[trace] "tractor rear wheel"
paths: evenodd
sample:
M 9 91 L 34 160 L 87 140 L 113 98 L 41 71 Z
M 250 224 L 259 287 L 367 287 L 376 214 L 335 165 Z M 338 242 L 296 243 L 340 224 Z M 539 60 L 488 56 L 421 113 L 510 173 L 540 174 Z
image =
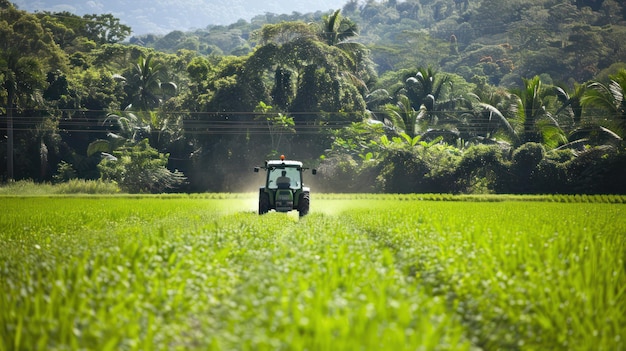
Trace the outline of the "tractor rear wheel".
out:
M 270 209 L 270 205 L 269 196 L 266 192 L 262 191 L 260 191 L 259 196 L 259 201 L 258 214 L 261 215 L 267 213 Z
M 300 195 L 300 197 L 298 205 L 299 216 L 304 216 L 308 214 L 309 213 L 310 201 L 310 197 L 309 193 L 304 193 Z

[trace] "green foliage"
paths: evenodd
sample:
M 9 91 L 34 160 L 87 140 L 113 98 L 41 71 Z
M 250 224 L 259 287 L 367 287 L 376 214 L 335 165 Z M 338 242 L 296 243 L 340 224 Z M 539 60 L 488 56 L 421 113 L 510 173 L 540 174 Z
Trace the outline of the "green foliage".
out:
M 510 170 L 513 183 L 517 186 L 514 187 L 520 189 L 515 193 L 524 193 L 529 191 L 533 188 L 532 184 L 535 182 L 534 177 L 536 175 L 538 166 L 544 158 L 545 150 L 541 144 L 529 142 L 524 144 L 515 150 L 514 150 L 512 154 Z
M 469 148 L 465 151 L 459 164 L 457 174 L 459 187 L 462 192 L 471 193 L 480 193 L 503 192 L 506 188 L 506 183 L 509 178 L 505 152 L 499 145 L 477 145 Z
M 166 99 L 176 94 L 177 86 L 173 81 L 167 81 L 167 69 L 153 54 L 146 56 L 141 55 L 125 76 L 116 75 L 116 79 L 123 81 L 128 98 L 127 103 L 123 108 L 139 111 L 148 111 L 158 107 Z
M 601 179 L 616 179 L 623 168 L 623 153 L 610 146 L 590 150 L 579 155 L 567 148 L 548 151 L 541 143 L 527 143 L 513 150 L 507 143 L 479 144 L 465 144 L 462 149 L 442 143 L 441 137 L 428 142 L 419 135 L 412 138 L 406 134 L 386 136 L 382 124 L 375 124 L 368 128 L 357 124 L 335 135 L 332 149 L 327 154 L 319 168 L 324 182 L 324 190 L 334 192 L 369 192 L 428 193 L 432 192 L 477 194 L 482 193 L 623 193 L 623 181 L 606 182 Z
M 534 143 L 530 142 L 524 144 L 515 150 L 512 155 L 512 160 L 513 166 L 522 170 L 527 171 L 531 171 L 535 167 L 541 162 L 545 155 L 545 150 L 543 146 L 538 143 Z
M 121 191 L 119 187 L 116 183 L 107 181 L 97 180 L 71 179 L 66 182 L 56 184 L 54 188 L 54 193 L 57 194 L 116 194 Z
M 67 59 L 55 42 L 50 32 L 46 30 L 35 16 L 16 10 L 12 5 L 0 11 L 0 71 L 1 85 L 0 104 L 5 106 L 6 120 L 6 179 L 11 180 L 15 179 L 15 172 L 16 136 L 14 122 L 14 118 L 26 109 L 38 106 L 41 101 L 41 89 L 46 85 L 45 70 L 66 69 Z M 29 142 L 31 149 L 33 144 L 41 144 L 38 151 L 40 163 L 34 167 L 28 167 L 25 162 L 19 162 L 18 168 L 22 167 L 32 169 L 38 166 L 40 178 L 46 174 L 48 146 L 42 139 L 42 135 L 54 133 L 54 129 L 45 131 L 41 133 L 31 130 L 30 125 L 55 126 L 48 121 L 31 118 L 27 126 L 18 126 L 18 129 L 26 130 L 26 134 L 36 135 Z M 20 174 L 22 178 L 30 175 Z M 18 148 L 21 140 L 17 140 Z
M 255 119 L 263 121 L 266 123 L 270 137 L 271 149 L 269 157 L 276 158 L 281 154 L 277 151 L 281 149 L 283 138 L 296 132 L 295 127 L 294 118 L 280 113 L 275 113 L 272 106 L 267 105 L 261 101 L 254 111 L 261 114 Z
M 597 194 L 623 193 L 626 187 L 626 185 L 622 179 L 624 170 L 626 167 L 626 150 L 607 146 L 600 146 L 587 149 L 567 163 L 568 174 L 573 192 Z
M 0 14 L 0 103 L 0 112 L 7 114 L 5 143 L 0 145 L 8 160 L 17 155 L 17 177 L 53 181 L 52 170 L 61 169 L 61 177 L 93 178 L 95 154 L 116 150 L 115 135 L 123 142 L 148 138 L 151 146 L 164 153 L 172 154 L 177 166 L 197 178 L 194 190 L 205 191 L 210 178 L 211 190 L 231 189 L 232 169 L 208 172 L 206 164 L 256 162 L 269 154 L 285 153 L 315 159 L 328 149 L 327 160 L 332 160 L 367 191 L 383 191 L 392 177 L 411 179 L 405 189 L 482 192 L 524 191 L 516 178 L 531 179 L 527 191 L 584 192 L 587 183 L 590 192 L 620 189 L 593 185 L 620 172 L 624 129 L 621 61 L 626 61 L 623 46 L 626 31 L 622 17 L 624 5 L 613 0 L 602 2 L 486 1 L 400 1 L 349 3 L 342 9 L 324 13 L 281 15 L 268 14 L 230 25 L 130 38 L 130 43 L 121 43 L 131 31 L 111 14 L 78 16 L 68 12 L 28 14 L 7 3 Z M 546 155 L 526 174 L 507 153 L 502 163 L 509 173 L 497 182 L 489 174 L 500 171 L 457 169 L 457 161 L 478 144 L 498 144 L 505 148 L 523 146 L 528 142 L 542 143 Z M 258 130 L 255 109 L 261 100 L 274 107 L 272 120 L 260 119 L 270 126 L 270 138 Z M 334 133 L 348 124 L 363 122 L 367 116 L 380 122 L 376 131 Z M 580 161 L 550 159 L 556 148 L 569 149 Z M 388 154 L 402 163 L 396 167 L 383 160 Z M 14 132 L 13 119 L 18 117 L 21 130 Z M 2 178 L 13 178 L 13 171 L 6 170 Z M 114 112 L 132 106 L 133 112 Z M 603 158 L 591 162 L 591 154 Z
M 78 49 L 81 47 L 76 44 L 84 40 L 92 42 L 97 45 L 110 44 L 121 42 L 131 33 L 131 29 L 128 25 L 121 24 L 120 20 L 111 14 L 86 14 L 81 17 L 68 11 L 53 13 L 43 11 L 36 14 L 42 22 L 53 34 L 57 43 L 67 50 Z
M 437 144 L 422 144 L 411 147 L 396 148 L 397 142 L 387 149 L 382 160 L 382 169 L 378 179 L 384 192 L 399 193 L 429 193 L 454 192 L 455 171 L 460 160 L 460 155 L 454 147 Z
M 110 44 L 124 41 L 124 39 L 131 33 L 131 29 L 128 25 L 121 24 L 120 20 L 111 14 L 92 14 L 90 15 L 84 15 L 83 18 L 84 19 L 82 29 L 85 33 L 85 37 L 99 44 Z
M 256 34 L 258 42 L 263 45 L 271 43 L 278 45 L 286 44 L 295 40 L 310 39 L 317 37 L 313 27 L 301 21 L 293 21 L 291 22 L 285 22 L 274 24 L 265 24 Z
M 192 82 L 199 83 L 203 81 L 208 79 L 210 70 L 211 70 L 210 63 L 207 59 L 203 57 L 198 56 L 193 58 L 191 62 L 187 66 L 186 70 Z
M 73 105 L 69 104 L 61 107 L 83 108 L 88 111 L 84 115 L 91 116 L 101 111 L 113 110 L 117 110 L 121 109 L 120 99 L 124 96 L 122 89 L 113 78 L 111 74 L 104 69 L 90 68 L 75 73 L 68 79 L 70 94 L 70 99 L 73 100 Z M 81 115 L 77 114 L 71 117 L 78 117 Z
M 58 166 L 57 171 L 57 172 L 53 177 L 54 181 L 58 183 L 61 182 L 65 182 L 74 179 L 78 178 L 77 177 L 76 171 L 73 169 L 72 165 L 64 161 L 61 161 Z
M 546 88 L 539 75 L 530 79 L 523 79 L 524 85 L 524 89 L 514 89 L 513 92 L 516 100 L 513 106 L 515 114 L 514 124 L 517 124 L 517 139 L 519 143 L 538 142 L 542 142 L 551 148 L 564 144 L 567 140 L 564 133 L 556 120 L 550 111 L 551 103 L 554 99 L 550 89 Z
M 388 117 L 395 129 L 397 128 L 399 132 L 403 132 L 412 138 L 416 137 L 418 122 L 418 117 L 419 113 L 414 109 L 408 97 L 401 94 L 397 97 L 398 101 L 394 104 L 388 104 L 384 106 Z
M 103 180 L 116 182 L 122 191 L 132 193 L 158 193 L 177 188 L 185 182 L 186 178 L 181 172 L 177 171 L 172 172 L 166 168 L 169 155 L 163 154 L 154 149 L 148 144 L 148 140 L 145 139 L 135 144 L 126 145 L 112 152 L 113 157 L 108 157 L 103 159 L 98 166 Z
M 623 138 L 626 133 L 626 69 L 621 69 L 614 74 L 609 76 L 609 83 L 605 84 L 597 81 L 590 82 L 581 99 L 581 103 L 583 107 L 595 107 L 606 112 L 608 121 L 599 121 L 600 125 L 608 123 L 609 126 L 613 125 L 618 134 Z
M 380 171 L 379 163 L 375 159 L 371 159 L 372 153 L 363 156 L 363 159 L 355 159 L 352 155 L 346 154 L 339 154 L 324 158 L 324 160 L 318 168 L 318 174 L 316 177 L 321 178 L 316 188 L 326 192 L 343 193 L 359 193 L 364 192 L 373 193 L 380 192 L 380 186 L 376 180 L 377 175 Z
M 329 156 L 325 158 L 319 168 L 321 176 L 327 181 L 325 191 L 389 192 L 393 193 L 430 192 L 448 192 L 453 190 L 454 175 L 460 156 L 459 149 L 439 143 L 441 139 L 437 139 L 431 142 L 421 141 L 419 136 L 412 137 L 404 132 L 390 138 L 385 135 L 381 125 L 354 124 L 344 132 L 336 134 L 334 144 Z M 378 141 L 370 140 L 373 136 L 378 136 Z

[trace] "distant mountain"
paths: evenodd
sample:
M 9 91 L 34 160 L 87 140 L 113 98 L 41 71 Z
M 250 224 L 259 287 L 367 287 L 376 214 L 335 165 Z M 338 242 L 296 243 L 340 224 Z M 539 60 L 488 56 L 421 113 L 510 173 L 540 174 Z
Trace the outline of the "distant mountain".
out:
M 91 0 L 87 1 L 75 0 L 11 0 L 19 9 L 31 12 L 42 11 L 60 12 L 67 11 L 81 16 L 85 14 L 100 14 L 109 13 L 120 19 L 122 23 L 131 26 L 134 35 L 151 34 L 165 34 L 175 30 L 188 30 L 196 28 L 204 28 L 210 25 L 226 25 L 234 23 L 241 19 L 248 21 L 255 16 L 267 13 L 282 14 L 290 14 L 294 12 L 304 13 L 333 10 L 342 8 L 348 0 L 266 0 L 262 1 L 254 0 L 233 0 L 229 1 L 215 0 Z

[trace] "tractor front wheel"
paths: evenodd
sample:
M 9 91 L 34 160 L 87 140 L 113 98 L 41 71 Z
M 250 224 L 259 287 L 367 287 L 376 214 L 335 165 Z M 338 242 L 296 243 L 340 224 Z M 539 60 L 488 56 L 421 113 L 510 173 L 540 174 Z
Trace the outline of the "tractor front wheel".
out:
M 304 193 L 300 195 L 300 197 L 298 206 L 299 216 L 302 216 L 300 217 L 307 215 L 309 212 L 310 201 L 310 197 L 309 193 Z
M 261 191 L 259 195 L 259 201 L 258 214 L 261 215 L 266 213 L 270 211 L 270 206 L 269 195 L 265 192 Z

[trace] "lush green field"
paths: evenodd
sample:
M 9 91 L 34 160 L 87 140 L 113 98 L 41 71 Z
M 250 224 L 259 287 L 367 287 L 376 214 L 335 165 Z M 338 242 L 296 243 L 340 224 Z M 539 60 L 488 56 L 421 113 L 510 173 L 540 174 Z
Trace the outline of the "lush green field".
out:
M 108 350 L 194 349 L 213 350 L 466 350 L 482 348 L 490 350 L 626 350 L 626 208 L 622 197 L 562 197 L 540 202 L 535 198 L 480 197 L 479 201 L 443 196 L 346 196 L 317 195 L 312 198 L 312 214 L 301 219 L 294 213 L 257 216 L 254 195 L 235 195 L 139 197 L 123 196 L 46 197 L 0 197 L 0 351 L 89 349 Z

